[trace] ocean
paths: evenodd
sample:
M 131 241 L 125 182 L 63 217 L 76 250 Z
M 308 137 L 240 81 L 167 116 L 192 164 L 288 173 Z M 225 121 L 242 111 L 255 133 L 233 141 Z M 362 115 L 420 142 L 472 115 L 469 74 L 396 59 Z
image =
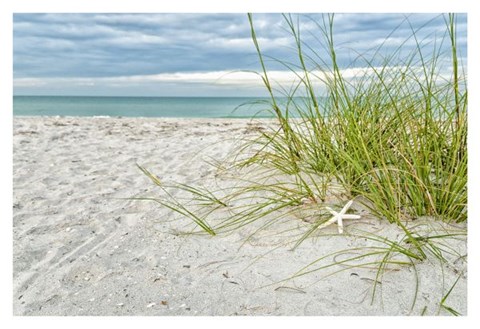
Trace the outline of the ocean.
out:
M 268 99 L 243 97 L 100 97 L 78 96 L 13 96 L 13 115 L 18 116 L 99 116 L 122 117 L 174 117 L 197 118 L 243 118 L 256 116 L 261 117 L 273 117 L 269 110 Z

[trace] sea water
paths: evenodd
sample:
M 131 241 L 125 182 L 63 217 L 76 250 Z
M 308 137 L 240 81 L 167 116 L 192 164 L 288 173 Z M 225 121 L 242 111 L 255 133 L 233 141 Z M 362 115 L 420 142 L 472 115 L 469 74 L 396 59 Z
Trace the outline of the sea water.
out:
M 268 103 L 268 99 L 264 98 L 234 97 L 106 97 L 74 96 L 13 96 L 13 115 L 18 116 L 100 116 L 123 117 L 175 117 L 198 118 L 243 118 L 256 116 L 261 117 L 272 117 L 271 107 Z

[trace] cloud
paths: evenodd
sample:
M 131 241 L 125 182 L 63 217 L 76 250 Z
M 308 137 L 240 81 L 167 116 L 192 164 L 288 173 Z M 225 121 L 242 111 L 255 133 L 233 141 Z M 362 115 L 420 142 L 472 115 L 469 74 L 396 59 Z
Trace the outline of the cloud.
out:
M 17 78 L 19 79 L 14 79 L 14 83 L 13 84 L 15 88 L 30 87 L 35 87 L 44 86 L 48 84 L 48 80 L 37 78 Z
M 100 14 L 14 14 L 14 65 L 15 90 L 20 92 L 33 91 L 35 86 L 45 88 L 58 82 L 56 92 L 60 92 L 62 78 L 66 84 L 76 80 L 87 88 L 89 81 L 94 81 L 96 87 L 117 85 L 126 86 L 128 81 L 144 85 L 162 83 L 176 89 L 180 83 L 210 86 L 244 85 L 248 79 L 235 74 L 214 83 L 212 72 L 227 72 L 243 70 L 260 70 L 258 59 L 251 37 L 246 14 Z M 417 40 L 421 40 L 425 44 L 444 34 L 445 28 L 444 18 L 437 14 L 336 14 L 334 24 L 334 37 L 339 65 L 344 69 L 366 66 L 359 55 L 369 58 L 374 55 L 377 47 L 382 45 L 382 50 L 373 59 L 372 65 L 380 65 L 387 54 L 402 46 L 402 53 L 408 54 L 416 51 L 416 43 L 411 31 L 416 31 Z M 253 14 L 257 37 L 269 70 L 276 72 L 289 70 L 278 59 L 293 67 L 298 64 L 294 41 L 281 14 Z M 308 55 L 307 64 L 313 70 L 318 63 L 328 65 L 329 58 L 321 43 L 322 14 L 308 14 L 304 15 L 292 15 L 293 23 L 299 22 L 304 49 Z M 466 15 L 458 17 L 458 50 L 466 57 Z M 274 73 L 280 81 L 282 77 L 280 73 Z
M 134 96 L 141 96 L 149 95 L 156 96 L 173 96 L 180 90 L 184 92 L 188 91 L 190 96 L 212 96 L 216 94 L 224 96 L 240 96 L 255 95 L 266 96 L 263 78 L 257 73 L 246 71 L 211 71 L 207 72 L 183 72 L 109 77 L 41 78 L 14 78 L 14 88 L 28 90 L 32 88 L 47 93 L 60 88 L 70 91 L 69 95 L 86 94 L 95 94 L 99 91 L 135 91 Z M 406 71 L 405 66 L 392 66 L 390 67 L 368 67 L 346 68 L 340 71 L 343 78 L 353 83 L 358 79 L 362 79 L 363 83 L 376 76 L 377 72 L 383 71 L 385 80 Z M 277 71 L 273 70 L 268 72 L 268 78 L 276 91 L 290 90 L 306 78 L 303 71 Z M 309 78 L 314 87 L 322 94 L 325 90 L 325 81 L 333 77 L 332 71 L 316 70 L 310 71 Z M 447 68 L 439 72 L 438 81 L 451 79 L 451 70 Z M 408 67 L 408 74 L 414 74 L 421 80 L 423 70 L 419 67 Z

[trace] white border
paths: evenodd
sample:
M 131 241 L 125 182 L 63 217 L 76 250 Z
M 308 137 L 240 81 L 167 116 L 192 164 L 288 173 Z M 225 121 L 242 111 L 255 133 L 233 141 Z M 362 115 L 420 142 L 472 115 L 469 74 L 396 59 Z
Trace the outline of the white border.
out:
M 15 1 L 2 1 L 2 7 L 0 11 L 1 61 L 0 71 L 3 77 L 1 85 L 0 128 L 2 177 L 1 218 L 1 297 L 0 312 L 2 328 L 34 327 L 46 325 L 54 328 L 97 326 L 121 326 L 130 327 L 140 322 L 145 325 L 182 327 L 188 325 L 221 328 L 254 325 L 284 327 L 313 326 L 318 327 L 329 326 L 340 327 L 346 325 L 356 328 L 383 326 L 404 328 L 412 325 L 411 321 L 417 322 L 419 326 L 461 326 L 468 329 L 479 317 L 480 306 L 478 297 L 480 272 L 476 260 L 480 259 L 478 251 L 479 243 L 479 180 L 480 169 L 478 144 L 480 143 L 479 130 L 474 124 L 480 121 L 478 64 L 479 52 L 480 15 L 476 1 L 460 0 L 406 0 L 396 1 L 382 0 L 336 0 L 332 1 L 310 0 L 280 0 L 274 1 L 260 0 L 226 1 L 204 0 L 200 1 L 188 0 L 163 1 L 159 3 L 153 0 L 114 1 L 98 0 L 69 1 L 37 0 L 17 0 Z M 393 318 L 371 317 L 351 318 L 312 317 L 308 318 L 288 317 L 225 318 L 221 317 L 209 318 L 164 317 L 160 318 L 120 317 L 116 318 L 108 317 L 85 318 L 12 317 L 12 122 L 12 13 L 31 12 L 54 12 L 58 13 L 83 12 L 218 12 L 255 12 L 442 12 L 468 12 L 468 54 L 469 90 L 474 91 L 469 94 L 469 227 L 469 277 L 468 316 L 460 319 L 438 318 Z
M 8 4 L 13 12 L 115 12 L 119 13 L 168 12 L 204 12 L 209 13 L 246 12 L 250 11 L 255 12 L 348 12 L 356 13 L 367 12 L 445 12 L 449 11 L 466 12 L 474 7 L 469 0 L 434 0 L 436 2 L 416 0 L 389 1 L 375 0 L 364 0 L 360 1 L 350 0 L 321 1 L 303 0 L 279 0 L 273 1 L 251 0 L 238 1 L 205 0 L 201 1 L 189 0 L 162 1 L 140 0 L 116 0 L 95 0 L 69 1 L 57 0 L 18 0 Z

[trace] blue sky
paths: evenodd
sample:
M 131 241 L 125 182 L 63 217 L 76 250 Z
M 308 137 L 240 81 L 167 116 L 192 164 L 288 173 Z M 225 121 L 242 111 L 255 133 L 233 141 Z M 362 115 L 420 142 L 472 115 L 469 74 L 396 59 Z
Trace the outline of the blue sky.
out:
M 13 39 L 14 94 L 21 95 L 189 96 L 264 96 L 264 91 L 258 76 L 243 71 L 260 70 L 257 56 L 250 35 L 250 28 L 246 14 L 14 14 Z M 365 64 L 357 60 L 358 54 L 372 54 L 374 47 L 384 43 L 383 49 L 375 58 L 380 65 L 383 56 L 402 45 L 402 54 L 406 55 L 415 50 L 415 42 L 412 37 L 412 29 L 417 30 L 417 38 L 422 41 L 427 54 L 435 39 L 440 40 L 445 31 L 444 18 L 438 14 L 336 14 L 335 19 L 335 41 L 342 70 L 360 69 Z M 280 14 L 254 14 L 254 22 L 261 47 L 266 55 L 292 63 L 296 63 L 293 39 L 287 30 L 286 22 Z M 322 36 L 316 23 L 321 23 L 322 15 L 318 14 L 292 15 L 295 22 L 299 20 L 303 40 L 322 58 L 327 58 L 318 40 Z M 275 80 L 286 85 L 292 82 L 293 76 L 284 65 L 270 59 L 267 64 Z M 458 20 L 458 36 L 459 48 L 466 65 L 466 15 L 459 15 Z

